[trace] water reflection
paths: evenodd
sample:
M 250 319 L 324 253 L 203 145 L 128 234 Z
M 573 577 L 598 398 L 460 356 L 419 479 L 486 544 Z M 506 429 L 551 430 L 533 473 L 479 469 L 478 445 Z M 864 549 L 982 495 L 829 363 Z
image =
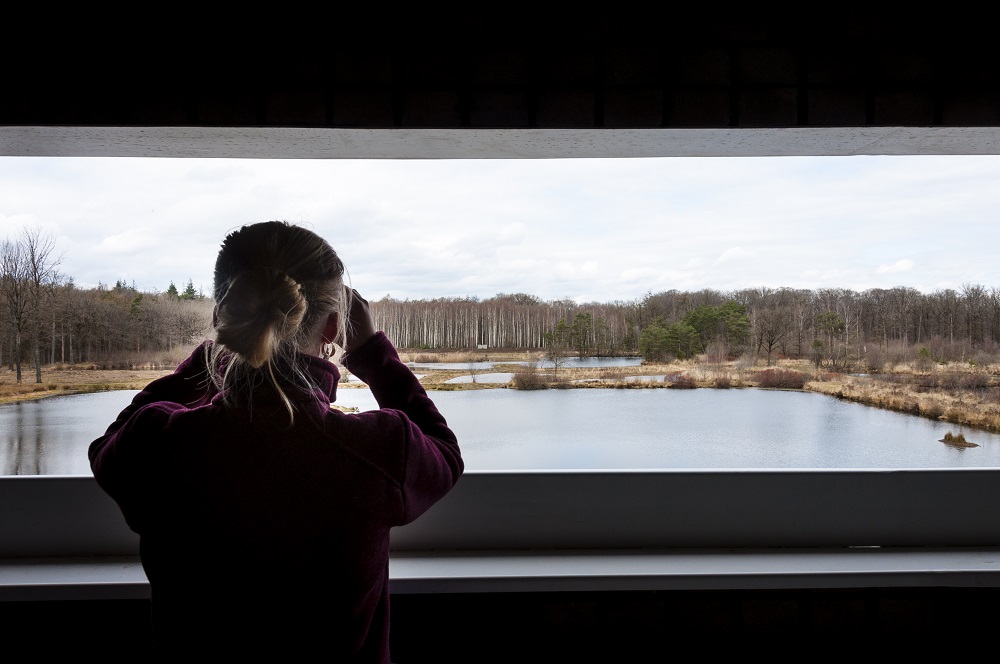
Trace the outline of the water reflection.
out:
M 91 475 L 86 449 L 91 441 L 102 434 L 117 414 L 131 399 L 136 391 L 121 391 L 79 395 L 69 395 L 17 402 L 0 406 L 0 457 L 4 475 Z
M 12 409 L 11 422 L 3 428 L 2 440 L 4 465 L 3 472 L 7 475 L 31 475 L 44 474 L 40 462 L 41 432 L 37 421 L 40 410 L 36 408 L 25 407 L 25 403 L 14 403 Z
M 455 377 L 444 381 L 446 384 L 475 383 L 504 384 L 510 382 L 513 377 L 513 373 L 495 373 L 473 374 Z
M 973 467 L 1000 468 L 1000 435 L 977 431 L 965 434 L 981 448 L 953 448 L 938 441 L 955 425 L 857 404 L 814 393 L 749 389 L 716 390 L 626 389 L 592 388 L 532 391 L 501 389 L 431 393 L 434 399 L 458 435 L 468 468 L 482 470 L 710 468 L 950 468 Z M 378 407 L 369 390 L 342 390 L 337 403 L 367 410 Z
M 495 389 L 431 392 L 432 396 L 459 437 L 469 470 L 717 468 L 1000 468 L 1000 435 L 965 429 L 966 437 L 981 447 L 957 448 L 939 442 L 948 431 L 959 432 L 954 425 L 842 401 L 821 394 L 749 389 L 720 390 L 626 389 L 589 388 L 530 391 Z M 4 474 L 91 475 L 86 450 L 137 392 L 133 390 L 57 397 L 0 406 L 0 460 Z M 378 407 L 367 387 L 342 387 L 337 404 L 365 411 Z
M 485 361 L 480 362 L 466 362 L 444 363 L 418 363 L 412 362 L 406 364 L 412 369 L 435 370 L 462 370 L 479 371 L 492 369 L 497 363 Z M 511 362 L 505 364 L 520 364 Z
M 524 366 L 536 366 L 540 368 L 554 368 L 554 363 L 543 359 L 535 361 L 517 361 L 495 362 L 491 361 L 440 363 L 431 363 L 411 362 L 407 364 L 412 368 L 442 370 L 456 370 L 487 371 L 499 366 L 519 365 Z M 567 357 L 560 361 L 560 367 L 571 368 L 591 368 L 640 366 L 642 362 L 642 357 Z
M 640 366 L 642 363 L 642 357 L 569 357 L 564 359 L 560 362 L 560 366 L 566 368 L 582 368 L 623 367 Z M 555 364 L 546 360 L 541 360 L 536 364 L 540 368 L 552 368 Z

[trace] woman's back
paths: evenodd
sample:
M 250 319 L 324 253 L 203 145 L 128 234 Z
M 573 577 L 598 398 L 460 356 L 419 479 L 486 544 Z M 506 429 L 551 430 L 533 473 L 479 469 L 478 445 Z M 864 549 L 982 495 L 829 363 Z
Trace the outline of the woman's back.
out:
M 385 334 L 373 332 L 366 302 L 358 296 L 352 316 L 365 314 L 360 338 L 346 338 L 344 364 L 370 387 L 381 409 L 350 415 L 331 408 L 340 376 L 334 363 L 302 352 L 275 359 L 267 365 L 270 376 L 230 385 L 216 377 L 226 375 L 234 356 L 215 342 L 204 342 L 171 374 L 148 385 L 90 449 L 91 464 L 99 484 L 117 501 L 131 528 L 139 533 L 142 562 L 152 588 L 153 621 L 157 644 L 173 652 L 207 645 L 225 652 L 255 652 L 320 647 L 327 655 L 359 661 L 388 662 L 388 561 L 390 528 L 414 520 L 450 490 L 464 470 L 456 438 L 412 372 L 403 364 Z

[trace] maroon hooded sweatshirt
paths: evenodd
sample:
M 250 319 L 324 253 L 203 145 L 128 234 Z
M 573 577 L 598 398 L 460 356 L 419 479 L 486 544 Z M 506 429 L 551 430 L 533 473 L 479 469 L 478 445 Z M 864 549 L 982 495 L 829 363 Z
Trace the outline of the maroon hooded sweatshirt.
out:
M 158 649 L 173 654 L 201 652 L 303 654 L 329 661 L 389 662 L 389 594 L 388 571 L 390 528 L 412 522 L 451 490 L 465 469 L 455 434 L 382 332 L 344 358 L 344 365 L 370 387 L 381 409 L 350 414 L 331 407 L 340 375 L 333 363 L 306 355 L 299 359 L 319 390 L 285 389 L 295 409 L 294 423 L 274 389 L 263 384 L 243 394 L 237 406 L 228 406 L 207 378 L 205 341 L 171 374 L 148 384 L 88 451 L 96 482 L 117 502 L 130 528 L 140 535 L 140 558 L 151 586 L 154 639 Z

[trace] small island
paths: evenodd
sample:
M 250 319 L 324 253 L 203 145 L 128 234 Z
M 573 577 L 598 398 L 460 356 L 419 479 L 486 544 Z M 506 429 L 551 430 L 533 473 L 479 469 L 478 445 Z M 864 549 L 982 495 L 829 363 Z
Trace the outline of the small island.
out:
M 945 435 L 942 439 L 939 439 L 939 441 L 951 446 L 964 448 L 973 447 L 979 447 L 978 444 L 967 441 L 963 433 L 960 433 L 956 435 L 949 431 Z

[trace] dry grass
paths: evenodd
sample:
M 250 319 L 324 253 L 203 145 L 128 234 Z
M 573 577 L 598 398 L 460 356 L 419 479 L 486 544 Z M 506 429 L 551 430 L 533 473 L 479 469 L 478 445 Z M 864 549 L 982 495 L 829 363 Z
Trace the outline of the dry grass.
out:
M 118 390 L 139 390 L 154 379 L 170 373 L 170 370 L 136 369 L 115 370 L 90 368 L 86 365 L 59 365 L 51 367 L 42 367 L 42 383 L 36 383 L 34 371 L 22 370 L 22 384 L 16 384 L 16 373 L 6 368 L 0 369 L 0 403 L 5 403 L 48 396 Z
M 1000 432 L 1000 367 L 961 365 L 936 366 L 921 372 L 914 365 L 895 364 L 893 371 L 871 376 L 854 376 L 817 370 L 808 360 L 780 360 L 769 367 L 750 358 L 721 362 L 697 359 L 630 367 L 560 368 L 555 376 L 551 369 L 536 370 L 522 388 L 543 383 L 547 388 L 578 389 L 601 388 L 627 389 L 700 388 L 733 389 L 773 385 L 795 390 L 794 381 L 775 384 L 765 379 L 800 375 L 808 377 L 801 389 L 872 406 L 993 432 Z M 23 371 L 23 384 L 15 385 L 14 372 L 0 367 L 0 403 L 63 394 L 125 389 L 140 389 L 152 380 L 170 372 L 165 369 L 107 369 L 77 365 L 43 367 L 41 384 L 34 383 L 34 371 Z M 491 361 L 497 364 L 489 371 L 519 373 L 524 367 L 517 362 L 538 360 L 537 353 L 452 352 L 438 353 L 420 352 L 400 354 L 405 362 L 454 362 Z M 453 390 L 518 388 L 516 383 L 446 383 L 449 379 L 470 374 L 467 369 L 421 371 L 421 381 L 428 390 Z M 636 376 L 667 377 L 661 380 L 634 380 Z M 342 383 L 341 387 L 361 386 Z
M 939 442 L 942 442 L 949 445 L 957 447 L 977 447 L 980 445 L 967 441 L 963 433 L 954 434 L 949 430 Z
M 870 377 L 857 377 L 838 375 L 824 380 L 815 380 L 806 384 L 805 389 L 826 394 L 854 402 L 993 432 L 1000 432 L 1000 388 L 995 384 L 989 388 L 958 389 L 928 386 L 919 382 L 897 383 Z

